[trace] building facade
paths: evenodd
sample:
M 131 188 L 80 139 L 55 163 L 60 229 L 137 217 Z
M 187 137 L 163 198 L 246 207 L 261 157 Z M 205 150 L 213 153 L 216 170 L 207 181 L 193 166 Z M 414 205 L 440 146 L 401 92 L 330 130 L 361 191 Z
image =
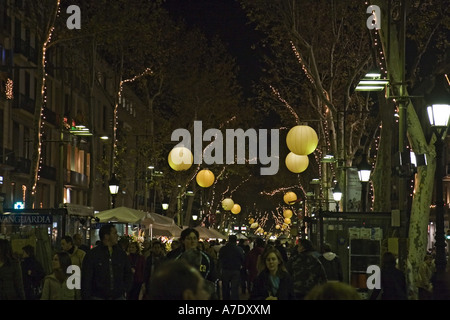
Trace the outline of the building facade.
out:
M 41 154 L 35 198 L 32 208 L 57 208 L 65 204 L 72 204 L 89 207 L 99 211 L 107 209 L 111 206 L 108 184 L 113 168 L 112 164 L 113 148 L 115 144 L 114 137 L 127 132 L 132 132 L 137 124 L 138 108 L 144 108 L 140 100 L 130 87 L 124 86 L 119 98 L 119 76 L 107 63 L 96 55 L 94 64 L 89 65 L 87 54 L 82 50 L 61 43 L 48 48 L 46 53 L 44 98 L 42 103 Z M 1 82 L 0 105 L 0 193 L 3 198 L 3 208 L 12 208 L 27 203 L 27 190 L 30 186 L 32 155 L 36 142 L 34 137 L 35 127 L 35 106 L 38 102 L 38 56 L 39 47 L 33 22 L 24 13 L 24 1 L 8 0 L 0 3 L 0 77 Z M 116 200 L 119 205 L 131 206 L 133 199 L 120 192 Z M 126 193 L 134 194 L 134 182 L 124 183 Z M 122 174 L 134 177 L 134 172 L 124 170 Z M 129 148 L 133 148 L 133 141 L 130 140 Z M 132 165 L 127 170 L 134 170 Z

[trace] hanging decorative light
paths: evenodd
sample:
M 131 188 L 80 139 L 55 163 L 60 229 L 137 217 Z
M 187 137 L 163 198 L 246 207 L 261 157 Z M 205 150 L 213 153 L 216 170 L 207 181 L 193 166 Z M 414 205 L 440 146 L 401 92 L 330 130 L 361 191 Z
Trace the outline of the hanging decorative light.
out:
M 231 207 L 231 212 L 234 214 L 239 214 L 241 211 L 241 206 L 238 204 L 234 204 L 232 208 Z
M 312 153 L 317 148 L 318 142 L 318 138 L 317 134 L 315 130 L 309 126 L 305 125 L 299 125 L 290 129 L 287 135 L 286 140 L 287 145 L 290 151 L 298 155 L 308 155 Z
M 309 160 L 307 155 L 298 155 L 292 152 L 290 152 L 287 156 L 285 160 L 286 168 L 287 166 L 288 170 L 294 173 L 300 173 L 306 170 L 309 164 Z
M 231 198 L 227 198 L 222 201 L 222 208 L 227 211 L 229 211 L 233 208 L 234 204 L 234 202 Z
M 297 196 L 294 192 L 290 191 L 286 193 L 283 197 L 284 202 L 289 205 L 290 204 L 293 202 L 297 200 Z
M 213 172 L 208 169 L 204 169 L 202 170 L 201 170 L 197 173 L 196 178 L 197 183 L 200 187 L 207 188 L 209 187 L 214 183 L 215 177 L 213 173 Z
M 187 148 L 185 147 L 174 147 L 170 152 L 168 156 L 168 161 L 169 165 L 173 170 L 178 171 L 183 171 L 187 170 L 192 166 L 193 160 L 193 155 L 191 151 Z

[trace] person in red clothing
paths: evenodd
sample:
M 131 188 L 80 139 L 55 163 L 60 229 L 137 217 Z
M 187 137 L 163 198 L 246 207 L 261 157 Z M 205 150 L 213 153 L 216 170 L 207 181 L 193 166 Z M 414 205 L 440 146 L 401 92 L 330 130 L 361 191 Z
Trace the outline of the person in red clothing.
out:
M 254 242 L 254 246 L 247 254 L 245 258 L 244 265 L 247 272 L 248 280 L 249 292 L 253 291 L 252 290 L 253 284 L 259 272 L 258 267 L 258 259 L 264 250 L 266 244 L 263 238 L 256 238 Z
M 133 282 L 132 287 L 127 297 L 128 300 L 139 300 L 139 295 L 141 287 L 144 282 L 145 257 L 141 253 L 139 244 L 133 241 L 129 243 L 128 250 L 128 256 L 130 261 L 131 267 L 133 274 Z

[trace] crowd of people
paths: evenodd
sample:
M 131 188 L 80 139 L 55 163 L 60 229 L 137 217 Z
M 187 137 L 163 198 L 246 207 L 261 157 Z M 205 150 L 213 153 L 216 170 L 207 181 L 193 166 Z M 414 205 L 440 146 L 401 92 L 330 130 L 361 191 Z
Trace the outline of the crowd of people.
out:
M 311 241 L 301 238 L 294 246 L 283 244 L 278 240 L 274 242 L 258 238 L 251 241 L 239 239 L 234 235 L 223 241 L 201 241 L 197 230 L 193 228 L 184 228 L 179 239 L 173 240 L 169 249 L 159 240 L 146 241 L 143 245 L 126 237 L 120 239 L 114 224 L 104 224 L 99 231 L 99 240 L 93 248 L 84 247 L 79 235 L 62 237 L 60 250 L 54 253 L 52 261 L 52 272 L 47 275 L 35 256 L 33 246 L 24 246 L 21 260 L 14 258 L 9 240 L 0 239 L 0 299 L 53 300 L 166 300 L 174 299 L 217 300 L 350 300 L 362 299 L 356 288 L 344 282 L 342 263 L 339 257 L 328 244 L 324 244 L 321 252 L 316 251 Z M 370 299 L 407 300 L 406 278 L 404 273 L 396 268 L 395 256 L 387 251 L 382 257 L 381 274 L 382 289 L 374 291 Z M 422 299 L 430 299 L 431 281 L 431 261 L 427 255 L 420 269 L 420 295 Z M 70 277 L 69 266 L 79 268 L 81 274 L 78 287 Z

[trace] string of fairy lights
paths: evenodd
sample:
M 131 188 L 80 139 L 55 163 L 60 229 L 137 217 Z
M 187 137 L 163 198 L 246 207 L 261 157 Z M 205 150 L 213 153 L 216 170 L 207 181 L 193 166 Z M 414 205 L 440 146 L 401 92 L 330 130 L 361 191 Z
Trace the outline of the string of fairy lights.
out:
M 43 159 L 42 154 L 42 141 L 44 133 L 44 128 L 45 120 L 44 109 L 46 105 L 47 101 L 47 93 L 46 80 L 48 75 L 46 71 L 46 67 L 47 63 L 46 55 L 48 46 L 51 42 L 52 37 L 55 27 L 51 26 L 49 30 L 46 38 L 43 44 L 42 51 L 42 63 L 43 73 L 41 91 L 41 95 L 43 98 L 42 103 L 40 107 L 40 116 L 38 120 L 39 122 L 39 131 L 37 137 L 37 141 L 38 147 L 37 147 L 39 162 L 37 170 L 35 170 L 35 175 L 31 189 L 31 194 L 34 196 L 36 193 L 37 184 L 40 179 L 40 172 L 42 168 Z M 57 12 L 55 17 L 58 18 L 60 13 L 60 0 L 58 0 L 56 4 L 56 8 Z

